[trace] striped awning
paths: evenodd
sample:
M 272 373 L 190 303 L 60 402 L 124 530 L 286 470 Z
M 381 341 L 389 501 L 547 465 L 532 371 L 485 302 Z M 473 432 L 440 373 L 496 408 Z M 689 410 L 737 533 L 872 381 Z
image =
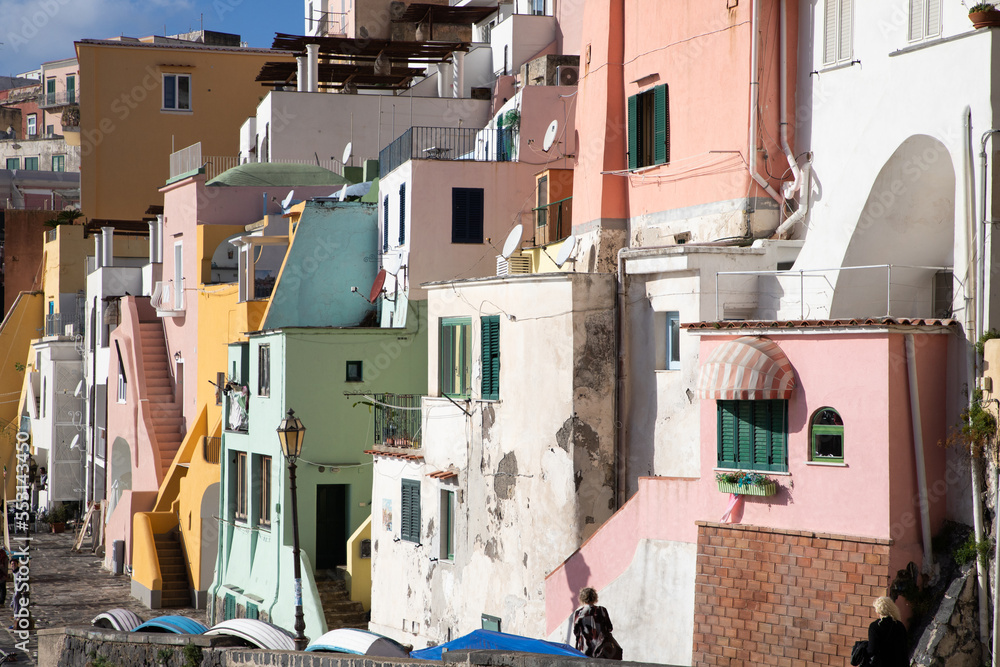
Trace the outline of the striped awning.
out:
M 789 361 L 777 344 L 768 338 L 747 336 L 723 343 L 712 351 L 701 367 L 698 385 L 698 397 L 704 399 L 731 400 L 762 400 L 790 398 L 795 385 L 794 372 Z

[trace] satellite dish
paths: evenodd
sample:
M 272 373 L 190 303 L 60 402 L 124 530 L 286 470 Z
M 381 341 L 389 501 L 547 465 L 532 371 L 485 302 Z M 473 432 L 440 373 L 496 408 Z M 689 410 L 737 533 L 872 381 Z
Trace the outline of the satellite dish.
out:
M 383 266 L 386 272 L 389 274 L 395 275 L 399 270 L 401 266 L 402 257 L 396 253 L 392 255 L 384 255 L 382 261 Z
M 543 151 L 548 152 L 551 148 L 556 138 L 558 130 L 558 120 L 553 120 L 549 125 L 544 136 L 542 145 Z
M 344 150 L 342 157 L 342 163 L 346 165 L 352 157 L 352 153 L 353 147 L 352 142 L 348 142 Z
M 339 201 L 343 203 L 346 199 L 347 193 L 347 187 L 346 185 L 340 190 L 339 195 Z
M 556 266 L 561 268 L 574 252 L 577 241 L 575 235 L 571 235 L 565 239 L 555 259 Z
M 518 224 L 512 229 L 504 243 L 502 251 L 502 258 L 507 259 L 517 250 L 522 238 L 523 228 L 523 224 Z
M 368 299 L 370 303 L 374 303 L 382 293 L 383 288 L 387 273 L 385 269 L 381 269 L 375 279 Z
M 282 200 L 281 205 L 283 211 L 287 211 L 293 203 L 294 190 L 290 190 L 286 197 Z

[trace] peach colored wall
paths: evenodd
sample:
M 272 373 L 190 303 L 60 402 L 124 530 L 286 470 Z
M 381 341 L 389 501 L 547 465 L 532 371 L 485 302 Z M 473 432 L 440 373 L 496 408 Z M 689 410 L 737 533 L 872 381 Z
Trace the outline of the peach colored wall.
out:
M 555 0 L 555 6 L 554 13 L 556 17 L 557 53 L 565 55 L 580 55 L 580 43 L 583 25 L 583 14 L 580 10 L 580 0 Z
M 894 540 L 889 571 L 901 569 L 911 560 L 920 565 L 922 551 L 905 353 L 902 333 L 770 336 L 787 356 L 795 372 L 796 386 L 788 407 L 789 475 L 773 474 L 782 488 L 771 498 L 745 498 L 737 520 L 744 524 L 793 530 L 805 530 Z M 719 492 L 715 483 L 717 423 L 716 402 L 704 399 L 701 403 L 701 479 L 639 478 L 639 492 L 546 581 L 546 633 L 552 633 L 575 608 L 575 594 L 583 584 L 601 589 L 628 569 L 640 539 L 697 542 L 697 520 L 718 521 L 727 508 L 729 496 Z M 932 532 L 936 532 L 946 514 L 946 483 L 949 475 L 943 449 L 936 445 L 947 436 L 946 411 L 947 366 L 950 335 L 920 334 L 915 339 Z M 845 466 L 809 464 L 808 422 L 815 410 L 827 406 L 835 408 L 845 420 Z M 705 360 L 714 348 L 736 336 L 703 336 L 699 356 Z
M 746 197 L 751 182 L 744 164 L 733 155 L 712 154 L 708 151 L 739 151 L 745 161 L 748 149 L 751 30 L 751 3 L 740 3 L 728 11 L 725 4 L 700 2 L 668 3 L 657 0 L 626 0 L 621 21 L 605 3 L 591 3 L 585 8 L 581 47 L 580 120 L 581 151 L 574 201 L 574 224 L 579 225 L 601 217 L 620 218 L 717 201 Z M 669 86 L 670 140 L 670 164 L 644 170 L 643 177 L 599 176 L 601 170 L 626 169 L 627 141 L 626 98 L 661 84 Z M 758 56 L 762 71 L 760 91 L 761 145 L 770 157 L 767 166 L 773 175 L 785 174 L 788 166 L 779 144 L 778 0 L 761 0 L 762 38 Z M 797 47 L 797 3 L 788 3 L 791 55 Z M 789 119 L 793 119 L 795 96 L 795 58 L 791 56 L 789 68 Z M 724 164 L 724 173 L 698 174 L 694 166 Z M 625 62 L 621 82 L 614 79 L 614 62 Z M 613 47 L 624 36 L 623 58 L 616 61 Z M 766 196 L 755 185 L 751 196 Z M 766 175 L 762 157 L 757 170 Z

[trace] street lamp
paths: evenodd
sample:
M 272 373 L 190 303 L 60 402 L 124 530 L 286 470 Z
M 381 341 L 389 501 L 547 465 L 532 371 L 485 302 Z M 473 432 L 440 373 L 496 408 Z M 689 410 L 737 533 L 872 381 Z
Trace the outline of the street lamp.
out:
M 297 510 L 296 479 L 296 459 L 300 456 L 306 429 L 300 420 L 294 416 L 294 411 L 290 408 L 277 429 L 277 432 L 282 451 L 288 463 L 291 495 L 293 537 L 295 619 L 294 626 L 295 633 L 294 644 L 297 651 L 305 650 L 308 641 L 304 635 L 305 625 L 302 602 L 301 570 Z

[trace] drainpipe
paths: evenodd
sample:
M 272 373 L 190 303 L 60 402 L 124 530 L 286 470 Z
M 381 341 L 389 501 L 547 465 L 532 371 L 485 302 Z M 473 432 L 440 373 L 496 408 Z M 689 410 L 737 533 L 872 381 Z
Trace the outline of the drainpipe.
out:
M 790 185 L 786 184 L 785 194 L 789 197 L 800 189 L 802 173 L 790 148 L 788 138 L 787 106 L 788 92 L 787 70 L 788 62 L 788 38 L 786 0 L 781 0 L 779 12 L 779 34 L 780 68 L 779 72 L 780 88 L 779 117 L 780 137 L 781 145 L 793 177 L 793 181 Z
M 759 96 L 758 61 L 758 41 L 760 6 L 760 0 L 753 0 L 752 7 L 751 27 L 750 88 L 749 131 L 749 140 L 747 160 L 749 175 L 770 196 L 780 205 L 782 204 L 781 197 L 757 171 L 757 112 Z
M 799 201 L 799 205 L 796 211 L 791 215 L 776 229 L 775 234 L 776 238 L 782 238 L 784 234 L 789 233 L 794 225 L 804 218 L 809 209 L 811 197 L 811 172 L 812 154 L 809 153 L 806 164 L 801 168 L 802 188 Z
M 934 580 L 933 553 L 931 542 L 931 531 L 928 500 L 920 405 L 913 334 L 906 334 L 904 338 L 907 363 L 911 417 L 919 499 L 920 513 L 924 555 L 922 571 Z
M 307 63 L 308 92 L 318 92 L 318 62 L 319 44 L 306 44 L 308 62 Z
M 617 253 L 618 283 L 615 304 L 615 336 L 617 353 L 617 378 L 614 399 L 614 410 L 616 425 L 615 432 L 615 496 L 616 508 L 621 508 L 627 500 L 627 446 L 625 410 L 627 396 L 625 382 L 626 375 L 625 334 L 625 287 L 624 254 L 629 248 L 623 247 Z

